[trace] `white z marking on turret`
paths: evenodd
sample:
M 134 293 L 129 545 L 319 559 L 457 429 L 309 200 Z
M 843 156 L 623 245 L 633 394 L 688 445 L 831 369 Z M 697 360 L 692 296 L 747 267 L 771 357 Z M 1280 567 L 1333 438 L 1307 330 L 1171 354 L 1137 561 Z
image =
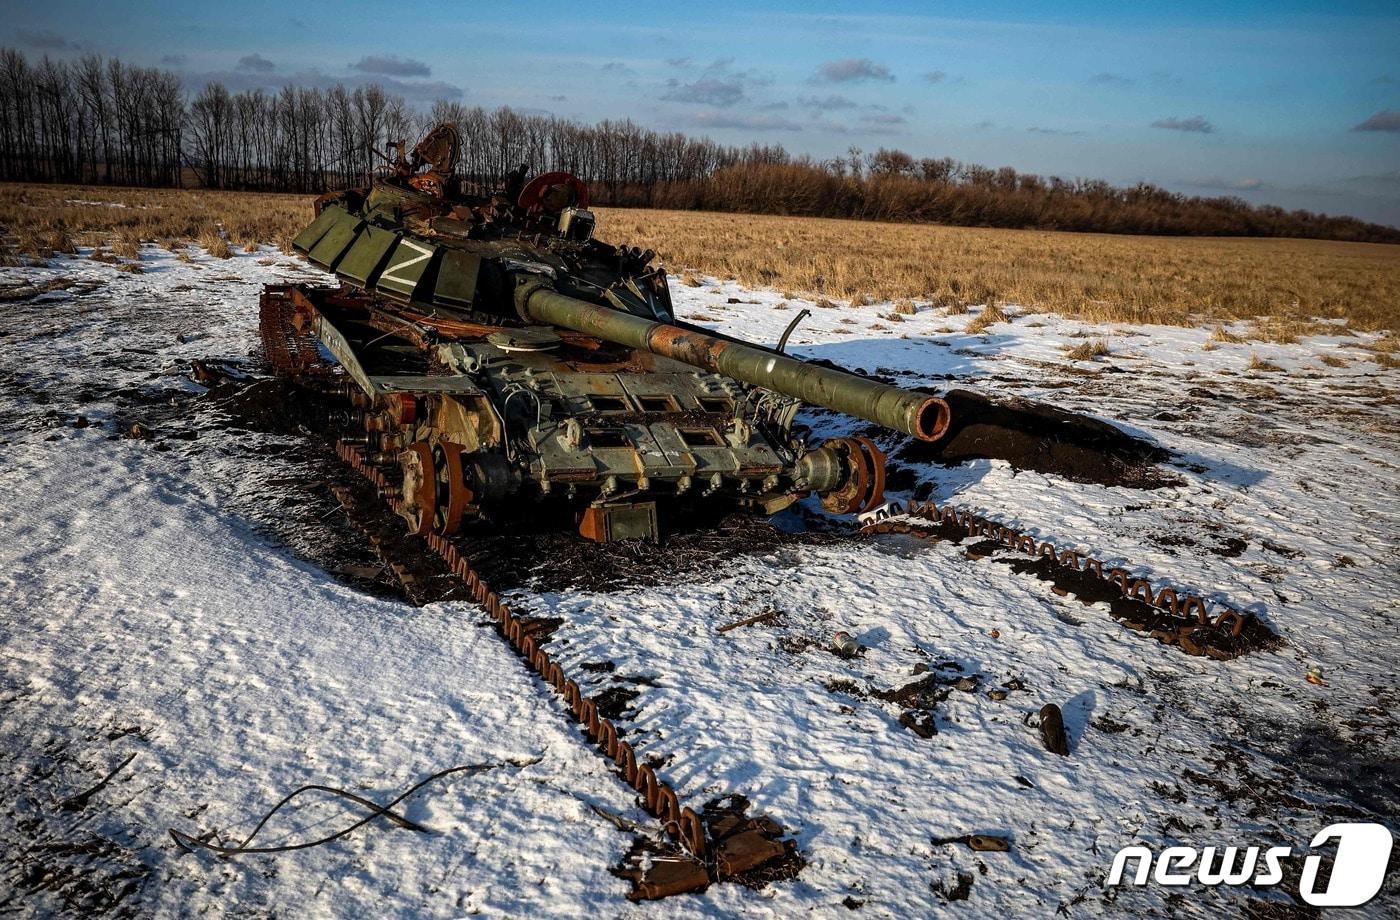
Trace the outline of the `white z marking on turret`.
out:
M 381 275 L 378 283 L 392 282 L 411 288 L 416 284 L 416 280 L 411 280 L 398 275 L 413 266 L 430 258 L 433 253 L 432 249 L 421 246 L 406 239 L 402 239 L 399 243 L 421 254 L 416 257 L 405 261 L 392 267 Z

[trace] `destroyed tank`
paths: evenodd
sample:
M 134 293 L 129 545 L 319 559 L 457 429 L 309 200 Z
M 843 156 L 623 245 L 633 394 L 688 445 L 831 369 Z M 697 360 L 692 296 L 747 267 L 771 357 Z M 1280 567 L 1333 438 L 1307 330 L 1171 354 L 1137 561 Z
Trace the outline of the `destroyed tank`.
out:
M 465 528 L 546 519 L 559 511 L 589 540 L 654 539 L 698 509 L 743 509 L 771 515 L 814 493 L 828 513 L 870 513 L 883 504 L 884 457 L 868 437 L 838 437 L 816 444 L 794 417 L 803 404 L 837 410 L 927 442 L 937 440 L 950 425 L 949 404 L 934 394 L 899 389 L 853 373 L 792 358 L 776 347 L 747 343 L 676 319 L 665 274 L 652 253 L 595 239 L 588 187 L 571 173 L 550 172 L 526 181 L 522 166 L 489 192 L 455 175 L 458 135 L 443 124 L 409 152 L 398 142 L 384 155 L 389 167 L 367 187 L 334 192 L 317 200 L 315 220 L 294 239 L 294 249 L 337 277 L 339 286 L 270 285 L 261 297 L 264 348 L 276 371 L 308 386 L 349 399 L 339 418 L 341 455 L 365 468 L 414 533 L 448 536 Z

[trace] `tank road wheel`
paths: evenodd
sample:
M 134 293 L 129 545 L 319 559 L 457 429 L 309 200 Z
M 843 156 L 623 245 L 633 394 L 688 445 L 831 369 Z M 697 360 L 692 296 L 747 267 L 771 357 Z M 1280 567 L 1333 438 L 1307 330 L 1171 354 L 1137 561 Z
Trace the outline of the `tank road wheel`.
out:
M 423 536 L 430 534 L 437 516 L 437 492 L 433 450 L 425 441 L 410 444 L 400 455 L 400 462 L 403 472 L 402 503 L 400 513 L 405 518 L 410 532 Z
M 444 535 L 455 534 L 460 527 L 463 517 L 475 497 L 473 491 L 468 484 L 462 449 L 458 444 L 444 441 L 433 447 L 433 463 L 437 500 L 433 528 L 434 532 Z
M 883 502 L 886 477 L 885 457 L 873 441 L 865 437 L 856 437 L 852 439 L 860 446 L 862 456 L 867 464 L 871 477 L 869 496 L 860 509 L 860 513 L 871 511 Z
M 882 502 L 885 482 L 885 467 L 883 454 L 870 439 L 862 437 L 847 437 L 828 441 L 826 445 L 837 449 L 843 456 L 847 470 L 846 478 L 840 487 L 821 495 L 821 505 L 827 512 L 838 514 L 848 514 L 869 511 Z

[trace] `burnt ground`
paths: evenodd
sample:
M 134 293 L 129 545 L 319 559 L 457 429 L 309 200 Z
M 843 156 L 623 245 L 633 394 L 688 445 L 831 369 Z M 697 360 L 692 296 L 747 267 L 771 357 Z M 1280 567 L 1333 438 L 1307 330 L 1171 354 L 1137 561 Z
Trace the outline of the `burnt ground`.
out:
M 501 589 L 612 591 L 635 586 L 650 586 L 679 583 L 722 570 L 739 555 L 766 553 L 782 546 L 840 542 L 855 539 L 855 535 L 809 530 L 785 530 L 769 520 L 740 512 L 709 515 L 698 514 L 685 520 L 683 529 L 664 534 L 660 545 L 638 539 L 602 545 L 578 538 L 567 521 L 562 528 L 523 533 L 472 534 L 463 538 L 460 545 L 471 554 L 473 566 L 493 585 Z

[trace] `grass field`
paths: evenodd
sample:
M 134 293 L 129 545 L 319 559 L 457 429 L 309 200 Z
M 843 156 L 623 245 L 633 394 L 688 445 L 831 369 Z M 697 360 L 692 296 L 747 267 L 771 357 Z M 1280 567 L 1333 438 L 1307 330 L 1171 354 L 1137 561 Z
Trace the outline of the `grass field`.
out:
M 932 307 L 960 313 L 969 305 L 998 302 L 1097 321 L 1146 322 L 1195 326 L 1227 320 L 1256 319 L 1256 337 L 1284 341 L 1309 331 L 1315 319 L 1339 319 L 1360 330 L 1400 329 L 1400 246 L 1286 239 L 1148 237 L 971 228 L 679 211 L 599 209 L 600 237 L 654 249 L 677 274 L 702 273 L 853 304 L 904 301 L 903 310 Z M 16 251 L 35 255 L 80 245 L 104 245 L 121 257 L 142 240 L 168 245 L 192 239 L 212 250 L 267 241 L 284 247 L 311 215 L 310 196 L 222 192 L 21 185 L 0 185 L 0 224 Z

